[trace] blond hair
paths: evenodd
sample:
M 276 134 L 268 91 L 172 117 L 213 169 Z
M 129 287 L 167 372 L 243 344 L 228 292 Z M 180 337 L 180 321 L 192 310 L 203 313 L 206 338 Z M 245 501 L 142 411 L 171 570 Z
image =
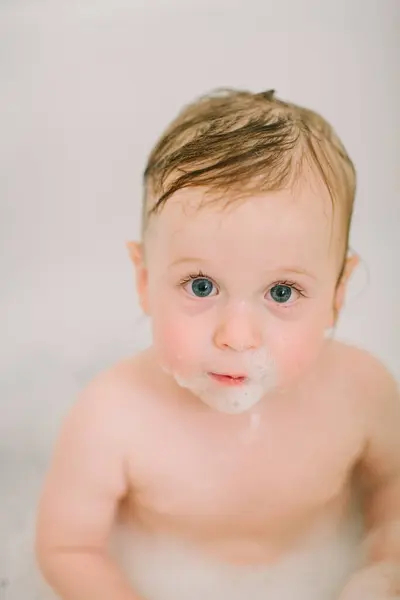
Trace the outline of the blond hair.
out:
M 150 216 L 160 211 L 170 197 L 180 189 L 191 187 L 202 187 L 213 194 L 217 194 L 228 203 L 244 195 L 281 189 L 293 183 L 300 175 L 305 162 L 317 171 L 328 188 L 333 205 L 338 201 L 343 211 L 345 227 L 345 244 L 347 249 L 350 226 L 356 187 L 356 175 L 354 166 L 343 145 L 331 126 L 323 117 L 313 111 L 277 98 L 273 89 L 260 93 L 228 89 L 215 91 L 198 99 L 184 108 L 163 134 L 151 152 L 144 174 L 143 225 L 144 229 Z

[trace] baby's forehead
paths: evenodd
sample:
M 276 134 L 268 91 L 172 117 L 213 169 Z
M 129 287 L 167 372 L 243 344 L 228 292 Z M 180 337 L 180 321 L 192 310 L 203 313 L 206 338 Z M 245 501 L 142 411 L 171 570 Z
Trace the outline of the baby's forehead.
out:
M 195 190 L 183 190 L 155 217 L 150 238 L 149 250 L 161 269 L 160 262 L 166 269 L 175 264 L 203 261 L 220 272 L 234 264 L 237 273 L 247 272 L 251 264 L 253 273 L 278 270 L 282 268 L 297 268 L 312 271 L 317 275 L 323 273 L 328 263 L 336 263 L 336 253 L 332 248 L 332 209 L 330 198 L 320 198 L 312 191 L 308 194 L 296 194 L 294 190 L 283 190 L 237 200 L 232 204 L 206 200 Z
M 191 189 L 182 191 L 171 199 L 156 218 L 153 227 L 158 239 L 162 239 L 169 247 L 179 248 L 188 244 L 194 244 L 205 239 L 212 240 L 220 239 L 236 245 L 242 243 L 255 242 L 267 244 L 276 240 L 287 243 L 291 240 L 295 243 L 326 244 L 332 232 L 333 220 L 332 204 L 329 198 L 319 195 L 317 189 L 287 189 L 239 198 L 235 198 L 232 202 L 206 198 L 200 190 Z

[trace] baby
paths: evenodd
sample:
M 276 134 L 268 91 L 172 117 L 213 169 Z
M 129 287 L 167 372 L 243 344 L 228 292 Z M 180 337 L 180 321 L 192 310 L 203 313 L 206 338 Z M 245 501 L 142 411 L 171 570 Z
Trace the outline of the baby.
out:
M 329 124 L 314 112 L 276 98 L 273 90 L 259 94 L 228 89 L 199 99 L 181 112 L 152 150 L 144 176 L 143 230 L 141 243 L 129 243 L 141 306 L 152 322 L 152 344 L 147 350 L 108 369 L 87 386 L 65 420 L 44 486 L 37 523 L 36 550 L 41 571 L 58 598 L 65 600 L 386 600 L 400 597 L 400 404 L 395 383 L 384 367 L 367 353 L 332 340 L 331 334 L 342 306 L 347 282 L 358 260 L 347 251 L 355 188 L 355 173 L 351 160 Z

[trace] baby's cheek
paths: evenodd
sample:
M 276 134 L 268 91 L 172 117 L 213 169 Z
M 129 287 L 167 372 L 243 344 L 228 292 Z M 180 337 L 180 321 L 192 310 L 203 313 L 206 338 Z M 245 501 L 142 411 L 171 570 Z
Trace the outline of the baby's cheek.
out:
M 288 383 L 296 379 L 313 367 L 317 360 L 322 349 L 324 341 L 323 334 L 319 329 L 314 329 L 294 328 L 286 332 L 281 332 L 270 345 L 271 351 L 278 368 L 280 378 L 283 383 Z
M 186 318 L 179 314 L 173 314 L 170 311 L 158 314 L 153 317 L 153 343 L 162 362 L 165 366 L 172 370 L 180 372 L 194 369 L 193 365 L 198 366 L 204 359 L 202 350 L 204 346 L 204 328 L 196 327 L 196 322 L 193 318 L 189 324 Z

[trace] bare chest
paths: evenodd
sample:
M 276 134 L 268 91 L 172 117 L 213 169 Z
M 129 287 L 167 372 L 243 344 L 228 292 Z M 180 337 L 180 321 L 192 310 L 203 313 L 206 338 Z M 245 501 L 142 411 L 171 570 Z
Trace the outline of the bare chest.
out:
M 153 444 L 148 449 L 138 471 L 139 483 L 136 489 L 135 500 L 138 510 L 157 519 L 177 526 L 203 529 L 231 527 L 251 529 L 271 528 L 285 521 L 296 522 L 317 511 L 341 495 L 346 487 L 360 447 L 359 438 L 351 422 L 340 415 L 308 414 L 299 412 L 291 415 L 277 414 L 270 420 L 261 416 L 238 426 L 215 426 L 205 421 L 187 422 L 185 427 L 178 427 L 174 424 L 164 425 L 163 431 L 154 432 Z

